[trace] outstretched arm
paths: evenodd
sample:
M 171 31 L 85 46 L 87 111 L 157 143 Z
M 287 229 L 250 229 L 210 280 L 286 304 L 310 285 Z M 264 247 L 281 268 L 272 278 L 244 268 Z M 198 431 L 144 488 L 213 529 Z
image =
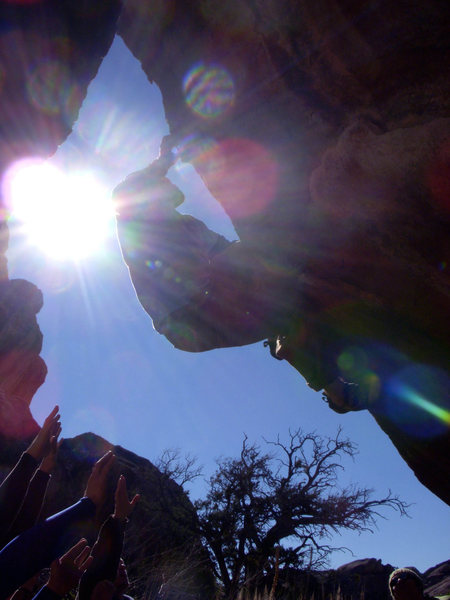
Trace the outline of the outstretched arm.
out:
M 92 557 L 89 555 L 90 549 L 85 539 L 81 539 L 61 557 L 54 560 L 51 566 L 50 575 L 49 579 L 46 585 L 35 595 L 33 600 L 55 600 L 61 598 L 76 587 L 82 575 L 92 562 Z
M 119 565 L 120 558 L 122 551 L 125 526 L 129 516 L 133 510 L 139 499 L 139 495 L 135 495 L 130 502 L 128 495 L 125 478 L 121 475 L 118 482 L 115 494 L 115 509 L 113 514 L 106 520 L 101 529 L 97 540 L 92 551 L 93 561 L 89 568 L 84 574 L 81 579 L 79 589 L 79 600 L 89 600 L 96 585 L 103 580 L 115 581 Z
M 0 598 L 6 598 L 25 581 L 29 579 L 36 573 L 49 565 L 65 549 L 61 547 L 63 537 L 68 535 L 70 529 L 70 538 L 64 541 L 69 545 L 77 534 L 77 529 L 85 519 L 93 519 L 96 511 L 96 505 L 88 498 L 84 498 L 75 504 L 26 531 L 14 539 L 0 551 Z
M 55 435 L 51 441 L 50 450 L 48 454 L 44 458 L 40 466 L 35 472 L 29 484 L 23 503 L 17 516 L 8 534 L 9 541 L 27 529 L 31 528 L 37 521 L 41 512 L 50 478 L 55 465 L 60 442 Z
M 26 451 L 21 457 L 16 465 L 0 486 L 0 543 L 2 546 L 12 539 L 11 531 L 11 526 L 14 521 L 21 507 L 31 479 L 39 464 L 52 448 L 52 444 L 59 434 L 61 429 L 60 422 L 59 407 L 55 406 L 46 419 L 41 429 Z
M 96 514 L 97 508 L 101 507 L 105 500 L 107 478 L 114 461 L 114 455 L 110 451 L 95 464 L 90 476 L 86 487 L 85 496 L 79 502 L 43 521 L 18 536 L 0 551 L 0 599 L 6 598 L 25 581 L 29 579 L 37 572 L 48 566 L 69 547 L 78 536 L 78 530 L 83 528 L 86 524 L 86 520 L 92 521 Z

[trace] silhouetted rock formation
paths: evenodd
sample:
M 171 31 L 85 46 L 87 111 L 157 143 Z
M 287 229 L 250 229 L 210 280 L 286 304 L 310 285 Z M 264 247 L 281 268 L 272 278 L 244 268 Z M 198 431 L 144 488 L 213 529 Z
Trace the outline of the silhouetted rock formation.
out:
M 0 283 L 0 434 L 11 439 L 27 439 L 38 431 L 38 426 L 32 416 L 29 408 L 33 395 L 45 379 L 47 372 L 46 364 L 39 355 L 42 348 L 42 334 L 37 323 L 36 315 L 42 307 L 42 293 L 36 286 L 22 279 L 11 280 L 3 279 Z
M 450 595 L 450 559 L 426 570 L 423 575 L 426 593 L 431 596 L 439 596 Z
M 353 561 L 333 570 L 304 572 L 293 569 L 283 569 L 279 575 L 279 581 L 274 597 L 279 600 L 295 600 L 300 597 L 306 599 L 325 600 L 331 598 L 338 598 L 342 600 L 391 600 L 388 585 L 389 577 L 395 567 L 389 564 L 383 564 L 380 559 L 368 558 Z M 427 570 L 423 575 L 425 593 L 431 596 L 450 594 L 450 583 L 449 578 L 450 562 L 449 560 Z M 267 582 L 263 582 L 259 589 L 270 589 L 273 575 L 267 576 Z
M 28 156 L 50 157 L 70 133 L 89 84 L 94 77 L 114 37 L 116 23 L 120 8 L 120 0 L 40 0 L 31 2 L 1 2 L 0 7 L 0 53 L 2 57 L 0 107 L 0 173 L 13 161 Z
M 196 264 L 170 281 L 174 271 L 164 255 L 156 258 L 164 267 L 168 286 L 182 281 L 186 304 L 176 307 L 158 328 L 178 347 L 192 352 L 268 339 L 273 355 L 289 361 L 316 390 L 324 389 L 331 407 L 341 412 L 368 408 L 422 482 L 445 501 L 450 502 L 448 370 L 450 329 L 448 293 L 450 104 L 450 82 L 447 76 L 449 15 L 445 0 L 407 4 L 378 0 L 369 4 L 356 0 L 232 2 L 195 0 L 124 1 L 119 21 L 120 0 L 50 0 L 30 3 L 0 4 L 2 61 L 0 105 L 0 170 L 27 154 L 50 155 L 69 133 L 87 88 L 110 44 L 116 29 L 162 93 L 176 157 L 192 163 L 231 218 L 241 241 L 207 257 L 206 268 L 194 282 L 206 282 L 197 295 L 188 280 Z M 140 226 L 154 225 L 147 211 L 144 188 Z M 141 298 L 145 296 L 146 278 L 135 285 Z
M 145 7 L 137 0 L 127 0 L 119 22 L 119 32 L 151 80 L 160 86 L 177 158 L 191 162 L 230 217 L 241 240 L 210 259 L 209 268 L 198 265 L 206 283 L 200 293 L 192 295 L 155 326 L 177 347 L 190 351 L 250 343 L 268 337 L 273 354 L 290 362 L 316 390 L 324 389 L 331 406 L 340 412 L 368 408 L 421 481 L 444 500 L 450 503 L 448 404 L 449 325 L 448 262 L 449 217 L 450 85 L 447 75 L 449 12 L 442 2 L 407 5 L 378 1 L 371 4 L 325 0 L 318 3 L 266 1 L 257 5 L 247 2 L 158 2 Z M 145 210 L 145 196 L 151 205 L 152 187 L 140 189 L 142 231 L 155 225 L 155 217 Z M 145 272 L 134 280 L 139 296 L 146 299 L 157 274 Z M 183 283 L 182 261 L 172 266 L 170 254 L 146 257 L 158 261 L 169 274 L 172 267 Z M 175 215 L 167 213 L 162 222 L 173 234 Z M 190 246 L 188 235 L 178 242 Z M 123 200 L 133 203 L 136 199 L 129 195 Z

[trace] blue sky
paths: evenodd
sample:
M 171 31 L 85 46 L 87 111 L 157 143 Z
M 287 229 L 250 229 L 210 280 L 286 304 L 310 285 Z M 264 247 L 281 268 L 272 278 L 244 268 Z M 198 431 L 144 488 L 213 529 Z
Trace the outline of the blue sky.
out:
M 63 437 L 71 437 L 90 430 L 153 461 L 167 447 L 177 447 L 198 457 L 207 475 L 213 472 L 216 457 L 238 455 L 244 431 L 253 442 L 285 435 L 291 427 L 333 436 L 338 426 L 359 446 L 359 453 L 354 462 L 346 461 L 341 480 L 343 485 L 352 482 L 375 489 L 374 496 L 382 496 L 390 489 L 411 504 L 409 520 L 389 510 L 374 534 L 341 534 L 333 543 L 350 548 L 355 555 L 336 553 L 331 558 L 332 568 L 357 558 L 375 557 L 396 566 L 414 565 L 422 571 L 449 558 L 449 508 L 418 482 L 387 437 L 367 412 L 335 415 L 289 364 L 272 359 L 262 344 L 195 354 L 178 351 L 153 329 L 151 321 L 138 302 L 119 250 L 113 218 L 109 225 L 109 235 L 98 252 L 78 263 L 50 260 L 17 231 L 11 234 L 9 257 L 10 278 L 23 277 L 37 284 L 44 293 L 44 307 L 37 318 L 44 336 L 43 356 L 49 369 L 47 380 L 33 400 L 32 411 L 39 423 L 56 402 L 61 406 Z M 160 140 L 168 131 L 158 87 L 149 83 L 138 62 L 129 53 L 120 39 L 116 39 L 89 91 L 73 133 L 53 159 L 62 169 L 93 168 L 110 191 L 129 173 L 146 165 L 157 156 Z M 211 227 L 233 239 L 234 230 L 214 199 L 210 197 L 192 168 L 172 169 L 169 175 L 188 197 L 181 210 L 203 217 Z M 189 490 L 193 499 L 203 494 L 206 484 L 200 479 Z

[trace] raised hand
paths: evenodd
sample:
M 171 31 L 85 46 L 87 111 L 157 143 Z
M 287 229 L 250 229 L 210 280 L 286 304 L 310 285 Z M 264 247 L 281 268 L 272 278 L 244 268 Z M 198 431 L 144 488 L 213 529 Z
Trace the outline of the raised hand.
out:
M 59 448 L 63 440 L 62 439 L 58 440 L 56 435 L 50 442 L 51 448 L 49 452 L 42 461 L 40 466 L 40 470 L 48 474 L 52 473 L 55 467 Z
M 61 558 L 55 560 L 51 565 L 50 575 L 47 587 L 60 596 L 63 596 L 77 585 L 82 575 L 94 560 L 90 553 L 90 549 L 85 539 L 82 539 L 65 553 Z
M 115 507 L 113 517 L 119 519 L 123 520 L 127 519 L 133 510 L 140 498 L 140 494 L 136 494 L 131 501 L 129 501 L 125 477 L 122 475 L 120 475 L 117 485 L 115 493 Z
M 116 595 L 121 595 L 125 593 L 129 586 L 129 582 L 128 575 L 126 567 L 124 560 L 120 557 L 119 566 L 117 572 L 116 578 L 114 584 L 116 591 Z
M 45 420 L 41 429 L 26 451 L 29 454 L 39 462 L 45 458 L 52 450 L 52 443 L 57 442 L 58 437 L 61 432 L 61 428 L 59 411 L 59 407 L 55 406 Z
M 91 499 L 98 508 L 105 502 L 107 489 L 107 483 L 108 475 L 115 461 L 115 456 L 111 451 L 109 451 L 96 462 L 92 470 L 86 486 L 85 493 L 84 495 Z

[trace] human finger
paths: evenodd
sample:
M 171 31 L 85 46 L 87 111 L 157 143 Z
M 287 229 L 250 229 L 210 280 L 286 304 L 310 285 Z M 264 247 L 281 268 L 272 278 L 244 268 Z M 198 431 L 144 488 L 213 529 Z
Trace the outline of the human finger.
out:
M 59 407 L 60 406 L 56 405 L 49 414 L 46 418 L 43 425 L 43 428 L 48 427 L 53 423 L 56 418 L 57 421 L 60 417 L 58 413 L 59 411 Z
M 79 570 L 83 573 L 90 567 L 93 562 L 94 558 L 92 555 L 89 555 L 83 563 L 79 566 Z
M 60 434 L 62 430 L 62 427 L 60 422 L 59 421 L 55 421 L 52 425 L 51 430 L 51 434 L 57 438 Z
M 57 418 L 55 417 L 51 422 L 45 423 L 44 424 L 41 430 L 41 435 L 47 439 L 56 434 L 56 433 L 61 426 L 59 422 L 59 414 Z
M 58 442 L 56 436 L 52 436 L 50 439 L 50 449 L 48 454 L 50 454 L 55 455 L 57 451 L 58 447 Z
M 87 540 L 84 538 L 82 538 L 73 546 L 61 557 L 60 561 L 74 561 L 76 558 L 83 550 L 87 545 Z
M 116 460 L 116 456 L 110 451 L 107 455 L 106 459 L 101 464 L 100 463 L 98 468 L 99 476 L 102 477 L 106 477 Z
M 116 501 L 121 499 L 123 496 L 127 494 L 127 490 L 125 477 L 121 474 L 119 477 L 117 484 L 115 493 L 115 497 Z
M 140 494 L 136 494 L 133 498 L 130 503 L 131 507 L 134 508 L 135 506 L 139 501 L 141 497 Z
M 99 458 L 92 469 L 98 471 L 102 471 L 111 461 L 114 456 L 111 450 L 110 450 L 104 454 L 100 459 Z
M 83 564 L 88 558 L 90 554 L 91 549 L 90 546 L 85 546 L 82 550 L 79 555 L 75 557 L 74 562 L 75 566 L 80 569 L 82 568 Z

